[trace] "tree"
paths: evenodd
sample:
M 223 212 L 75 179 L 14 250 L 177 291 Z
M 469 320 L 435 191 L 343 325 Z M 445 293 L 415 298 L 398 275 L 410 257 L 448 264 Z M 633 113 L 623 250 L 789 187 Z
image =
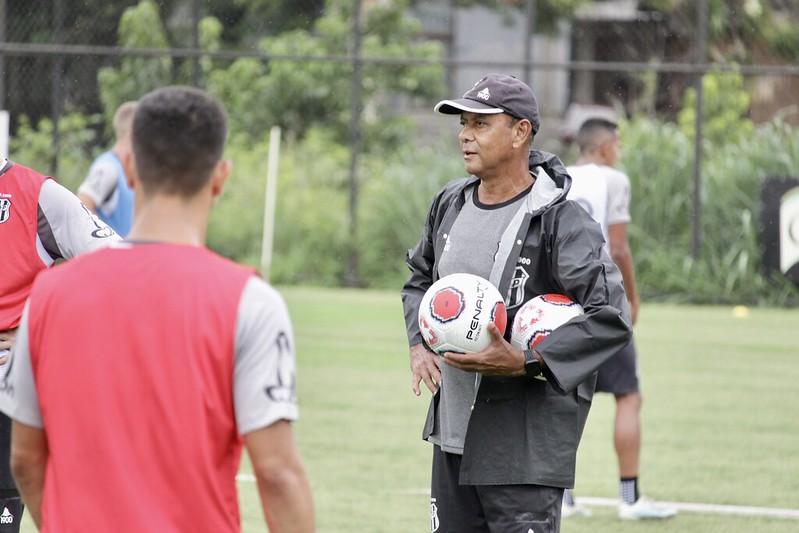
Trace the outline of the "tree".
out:
M 328 0 L 324 16 L 320 17 L 312 28 L 294 30 L 263 38 L 258 45 L 259 50 L 271 56 L 280 56 L 265 62 L 251 58 L 237 60 L 229 68 L 216 70 L 208 76 L 208 89 L 221 96 L 229 107 L 231 122 L 241 125 L 250 135 L 257 136 L 273 125 L 281 126 L 290 136 L 301 136 L 313 126 L 332 128 L 343 142 L 347 140 L 351 105 L 351 66 L 350 62 L 328 59 L 346 57 L 351 36 L 352 2 L 347 0 Z M 362 69 L 363 98 L 367 109 L 375 111 L 367 113 L 364 126 L 367 130 L 365 150 L 371 150 L 373 145 L 386 144 L 396 139 L 398 124 L 403 123 L 394 106 L 385 106 L 399 95 L 406 99 L 436 97 L 443 93 L 443 69 L 434 62 L 444 56 L 440 43 L 418 41 L 419 24 L 404 13 L 405 2 L 398 1 L 386 6 L 376 6 L 364 13 L 363 34 L 363 58 L 375 57 L 405 59 L 417 59 L 434 63 L 414 65 L 365 63 Z

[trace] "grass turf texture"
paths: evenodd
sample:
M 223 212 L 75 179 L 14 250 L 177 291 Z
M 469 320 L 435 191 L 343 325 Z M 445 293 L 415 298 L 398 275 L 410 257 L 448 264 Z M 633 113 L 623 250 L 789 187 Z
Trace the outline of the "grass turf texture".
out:
M 644 493 L 658 500 L 799 509 L 799 416 L 799 347 L 797 333 L 799 310 L 750 309 L 746 317 L 735 318 L 732 307 L 703 307 L 644 305 L 635 331 L 644 393 L 641 485 Z M 295 428 L 314 491 L 318 528 L 321 533 L 397 533 L 429 531 L 429 504 L 430 446 L 419 439 L 430 393 L 418 398 L 412 394 L 399 292 L 282 288 L 292 314 L 297 342 L 301 417 Z M 799 520 L 683 512 L 671 521 L 656 523 L 628 523 L 617 520 L 614 508 L 593 507 L 594 517 L 563 521 L 563 533 L 603 533 L 635 531 L 726 533 L 785 533 L 799 531 Z M 612 445 L 613 397 L 603 394 L 596 396 L 578 455 L 576 496 L 617 497 L 616 460 Z M 254 481 L 239 481 L 243 531 L 263 531 L 263 521 Z M 27 517 L 22 531 L 34 531 Z M 245 458 L 241 472 L 251 471 Z

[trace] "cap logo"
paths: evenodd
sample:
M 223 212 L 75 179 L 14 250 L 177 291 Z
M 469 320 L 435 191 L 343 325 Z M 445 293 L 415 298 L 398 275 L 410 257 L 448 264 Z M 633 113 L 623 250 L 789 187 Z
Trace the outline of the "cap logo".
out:
M 486 101 L 490 99 L 491 97 L 488 87 L 487 87 L 479 91 L 476 95 L 476 97 Z

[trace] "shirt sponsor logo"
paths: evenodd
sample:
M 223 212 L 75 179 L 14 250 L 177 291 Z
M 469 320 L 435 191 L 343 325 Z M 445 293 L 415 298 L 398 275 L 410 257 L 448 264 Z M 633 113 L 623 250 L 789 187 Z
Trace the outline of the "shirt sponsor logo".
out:
M 469 330 L 466 335 L 467 338 L 471 340 L 476 340 L 479 335 L 478 328 L 480 324 L 479 320 L 483 310 L 483 305 L 485 298 L 486 287 L 481 283 L 478 282 L 476 289 L 476 297 L 475 306 L 472 319 L 470 323 Z

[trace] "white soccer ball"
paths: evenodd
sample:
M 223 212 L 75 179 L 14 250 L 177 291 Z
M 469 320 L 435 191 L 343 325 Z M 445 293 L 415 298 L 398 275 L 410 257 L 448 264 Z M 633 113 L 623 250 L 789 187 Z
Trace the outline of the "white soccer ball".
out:
M 493 321 L 503 335 L 507 324 L 507 315 L 504 301 L 496 287 L 483 277 L 465 273 L 456 273 L 441 278 L 427 290 L 421 302 L 418 315 L 418 321 L 421 332 L 428 347 L 438 354 L 444 352 L 475 353 L 483 350 L 492 342 L 486 326 Z
M 511 331 L 511 344 L 515 347 L 522 350 L 532 349 L 555 329 L 577 316 L 584 314 L 584 310 L 580 305 L 564 295 L 558 294 L 543 294 L 528 301 L 517 311 Z

